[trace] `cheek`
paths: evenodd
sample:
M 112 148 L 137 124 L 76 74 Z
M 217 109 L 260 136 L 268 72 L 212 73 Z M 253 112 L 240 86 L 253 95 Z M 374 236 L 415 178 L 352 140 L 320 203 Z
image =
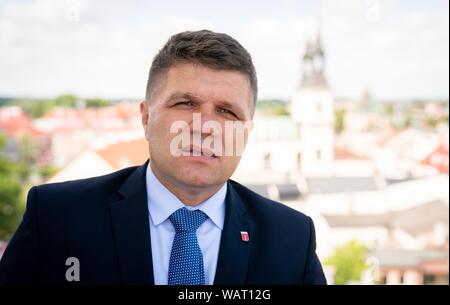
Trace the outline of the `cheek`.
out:
M 166 158 L 170 159 L 172 157 L 171 148 L 171 144 L 174 139 L 180 132 L 179 130 L 176 132 L 171 132 L 171 126 L 177 120 L 174 120 L 173 116 L 163 115 L 156 115 L 149 123 L 149 144 L 151 148 L 155 155 Z
M 227 156 L 229 157 L 224 157 L 222 160 L 222 167 L 225 169 L 229 170 L 233 170 L 236 168 L 240 161 L 241 157 L 239 156 Z
M 248 140 L 248 133 L 242 134 L 230 132 L 228 133 L 222 133 L 222 142 L 224 155 L 228 157 L 233 160 L 237 160 L 237 163 L 240 159 L 245 150 Z
M 167 133 L 168 135 L 170 128 L 170 124 L 165 116 L 158 115 L 154 115 L 150 117 L 150 118 L 148 126 L 148 133 L 149 131 L 151 137 L 154 138 L 164 138 Z

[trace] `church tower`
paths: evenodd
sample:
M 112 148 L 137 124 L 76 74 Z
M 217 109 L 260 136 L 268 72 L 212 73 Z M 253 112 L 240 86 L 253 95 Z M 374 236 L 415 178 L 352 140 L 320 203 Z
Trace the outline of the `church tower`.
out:
M 334 110 L 333 95 L 329 88 L 324 75 L 324 52 L 321 44 L 320 33 L 315 40 L 307 44 L 302 61 L 302 79 L 299 87 L 292 100 L 291 107 L 292 116 L 298 127 L 301 144 L 301 148 L 297 157 L 297 165 L 300 171 L 303 176 L 327 176 L 332 174 L 333 161 L 334 157 Z

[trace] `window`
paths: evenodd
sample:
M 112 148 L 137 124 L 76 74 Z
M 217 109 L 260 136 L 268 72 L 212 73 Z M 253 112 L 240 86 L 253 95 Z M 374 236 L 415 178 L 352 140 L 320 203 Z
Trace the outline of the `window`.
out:
M 264 156 L 264 169 L 270 169 L 271 167 L 271 154 L 269 153 L 265 153 Z
M 426 285 L 430 285 L 435 284 L 436 280 L 434 275 L 429 274 L 425 274 L 423 278 L 424 284 Z
M 300 170 L 301 170 L 302 160 L 302 154 L 303 153 L 299 152 L 297 154 L 297 169 Z

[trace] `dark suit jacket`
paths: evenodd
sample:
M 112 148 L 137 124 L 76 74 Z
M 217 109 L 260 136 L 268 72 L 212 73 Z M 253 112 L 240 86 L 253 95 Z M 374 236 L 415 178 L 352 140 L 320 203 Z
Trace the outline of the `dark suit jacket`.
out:
M 10 242 L 0 262 L 0 284 L 19 283 L 76 283 L 66 281 L 66 258 L 77 257 L 80 265 L 80 284 L 153 284 L 153 273 L 152 260 L 145 176 L 148 160 L 144 165 L 124 169 L 108 175 L 86 179 L 31 187 L 28 194 L 27 207 L 22 222 Z M 320 263 L 315 253 L 315 233 L 312 220 L 303 214 L 281 204 L 262 197 L 236 182 L 229 180 L 226 198 L 226 211 L 214 284 L 326 284 Z M 240 231 L 248 231 L 249 241 L 242 240 Z

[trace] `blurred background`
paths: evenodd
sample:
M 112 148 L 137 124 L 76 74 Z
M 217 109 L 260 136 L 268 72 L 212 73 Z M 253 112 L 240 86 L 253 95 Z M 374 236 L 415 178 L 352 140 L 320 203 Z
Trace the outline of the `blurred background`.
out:
M 28 190 L 32 185 L 76 179 L 109 173 L 125 167 L 142 164 L 148 157 L 147 145 L 141 125 L 138 103 L 144 96 L 148 71 L 153 57 L 171 35 L 180 31 L 206 29 L 228 33 L 242 43 L 252 55 L 258 75 L 260 92 L 255 117 L 255 126 L 240 165 L 232 178 L 261 194 L 310 215 L 315 222 L 317 234 L 317 252 L 324 266 L 328 282 L 338 284 L 449 284 L 449 4 L 447 0 L 413 1 L 400 0 L 246 1 L 167 1 L 7 0 L 0 2 L 0 257 L 21 219 Z

